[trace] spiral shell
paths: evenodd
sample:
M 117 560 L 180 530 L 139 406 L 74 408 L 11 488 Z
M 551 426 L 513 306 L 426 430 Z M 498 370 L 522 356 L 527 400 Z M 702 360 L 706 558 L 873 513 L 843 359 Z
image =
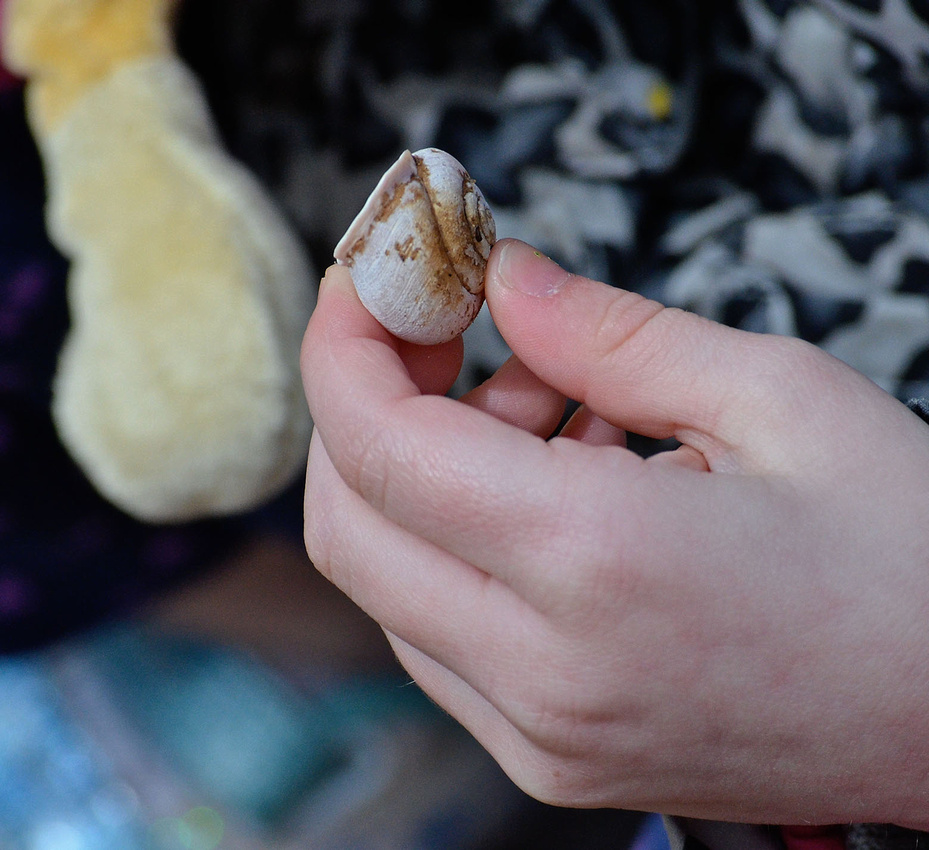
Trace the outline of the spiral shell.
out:
M 431 148 L 411 153 L 406 150 L 383 177 L 335 249 L 334 256 L 338 263 L 349 266 L 358 295 L 365 307 L 390 332 L 401 339 L 420 344 L 436 344 L 455 338 L 471 324 L 483 302 L 485 266 L 496 237 L 493 216 L 482 194 L 463 166 L 447 152 Z

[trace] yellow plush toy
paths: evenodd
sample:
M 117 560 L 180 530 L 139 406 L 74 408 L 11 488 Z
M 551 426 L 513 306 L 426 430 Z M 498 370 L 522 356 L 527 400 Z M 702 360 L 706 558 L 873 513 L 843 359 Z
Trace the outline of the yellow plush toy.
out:
M 48 187 L 47 224 L 51 238 L 71 261 L 68 293 L 73 325 L 63 347 L 54 388 L 53 414 L 62 440 L 100 491 L 120 507 L 147 521 L 175 521 L 241 511 L 257 505 L 288 483 L 304 462 L 310 425 L 299 383 L 297 352 L 316 291 L 300 244 L 254 177 L 223 151 L 198 81 L 172 51 L 172 0 L 5 0 L 3 29 L 6 63 L 27 79 L 27 113 L 45 165 Z

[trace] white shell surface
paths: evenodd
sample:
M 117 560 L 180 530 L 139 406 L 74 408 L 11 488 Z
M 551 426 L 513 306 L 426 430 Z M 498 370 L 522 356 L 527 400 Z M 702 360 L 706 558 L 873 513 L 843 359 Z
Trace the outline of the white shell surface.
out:
M 405 151 L 380 181 L 333 252 L 336 261 L 349 267 L 359 298 L 372 315 L 390 332 L 405 340 L 420 344 L 438 344 L 460 335 L 475 318 L 483 302 L 483 282 L 486 263 L 495 239 L 494 219 L 481 192 L 463 167 L 454 157 L 433 147 L 412 153 Z

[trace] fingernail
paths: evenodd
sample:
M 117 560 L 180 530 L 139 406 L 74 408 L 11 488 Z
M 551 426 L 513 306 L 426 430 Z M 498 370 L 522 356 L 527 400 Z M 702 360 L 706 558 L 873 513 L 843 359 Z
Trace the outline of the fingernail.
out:
M 319 286 L 319 294 L 322 295 L 325 290 L 332 288 L 349 286 L 353 287 L 350 274 L 347 267 L 334 263 L 327 268 Z
M 570 277 L 570 274 L 545 255 L 525 243 L 514 240 L 506 242 L 501 252 L 498 267 L 498 274 L 503 284 L 522 293 L 536 297 L 550 297 L 559 292 Z
M 324 289 L 331 285 L 335 271 L 337 264 L 331 264 L 325 271 L 319 283 L 319 292 L 322 293 Z

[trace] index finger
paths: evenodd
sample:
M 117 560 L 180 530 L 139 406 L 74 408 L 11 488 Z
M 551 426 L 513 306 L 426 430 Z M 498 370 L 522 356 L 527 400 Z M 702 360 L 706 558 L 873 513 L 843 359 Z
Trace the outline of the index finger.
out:
M 559 522 L 574 527 L 573 540 L 589 541 L 602 532 L 581 508 L 605 470 L 602 456 L 578 464 L 576 455 L 599 450 L 568 440 L 557 441 L 560 448 L 476 408 L 441 396 L 422 395 L 407 373 L 394 340 L 363 310 L 345 269 L 334 268 L 327 277 L 305 339 L 302 362 L 306 392 L 316 429 L 335 468 L 348 486 L 395 523 L 508 583 L 524 596 L 541 588 L 539 569 L 526 576 L 522 565 L 537 562 L 540 546 L 555 560 L 566 560 L 571 542 L 553 532 Z M 639 475 L 641 460 L 620 448 L 609 457 L 616 476 Z M 585 499 L 571 499 L 570 492 L 583 487 Z M 626 512 L 618 522 L 632 522 Z

